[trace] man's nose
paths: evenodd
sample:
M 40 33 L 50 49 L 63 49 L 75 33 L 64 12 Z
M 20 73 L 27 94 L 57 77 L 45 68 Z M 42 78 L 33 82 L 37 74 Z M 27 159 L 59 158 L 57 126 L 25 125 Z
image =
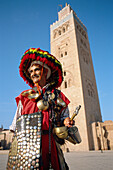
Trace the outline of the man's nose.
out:
M 32 76 L 34 76 L 36 73 L 34 69 L 32 72 Z

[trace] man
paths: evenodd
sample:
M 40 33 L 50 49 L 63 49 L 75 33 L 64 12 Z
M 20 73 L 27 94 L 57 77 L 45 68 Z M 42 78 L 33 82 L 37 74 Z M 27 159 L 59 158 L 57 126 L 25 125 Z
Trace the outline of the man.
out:
M 9 156 L 7 169 L 46 169 L 44 170 L 51 169 L 57 170 L 64 169 L 68 169 L 67 165 L 64 159 L 58 143 L 62 143 L 65 142 L 52 133 L 54 127 L 66 126 L 70 127 L 73 125 L 73 121 L 70 120 L 68 107 L 69 101 L 62 92 L 57 89 L 61 84 L 63 80 L 62 69 L 61 63 L 52 55 L 47 52 L 40 49 L 34 48 L 29 48 L 24 54 L 21 59 L 19 69 L 20 75 L 24 80 L 28 84 L 32 87 L 32 89 L 24 91 L 16 98 L 17 106 L 17 110 L 12 124 L 9 129 L 15 133 L 13 140 L 11 149 L 9 153 Z

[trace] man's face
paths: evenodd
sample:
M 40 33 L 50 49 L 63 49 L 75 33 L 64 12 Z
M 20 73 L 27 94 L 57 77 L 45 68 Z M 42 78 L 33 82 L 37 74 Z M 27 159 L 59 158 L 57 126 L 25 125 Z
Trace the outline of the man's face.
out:
M 39 80 L 41 75 L 41 71 L 42 67 L 40 65 L 36 64 L 32 66 L 29 68 L 30 77 L 33 82 L 33 83 L 37 83 Z

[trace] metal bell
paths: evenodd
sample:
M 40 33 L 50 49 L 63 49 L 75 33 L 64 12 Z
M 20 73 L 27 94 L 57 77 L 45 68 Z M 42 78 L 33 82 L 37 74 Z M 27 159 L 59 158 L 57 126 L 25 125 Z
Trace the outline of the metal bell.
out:
M 57 103 L 59 106 L 66 107 L 66 103 L 59 97 L 57 99 Z
M 43 100 L 42 98 L 41 100 L 37 102 L 37 106 L 39 109 L 40 110 L 47 110 L 49 106 L 49 103 L 48 102 Z

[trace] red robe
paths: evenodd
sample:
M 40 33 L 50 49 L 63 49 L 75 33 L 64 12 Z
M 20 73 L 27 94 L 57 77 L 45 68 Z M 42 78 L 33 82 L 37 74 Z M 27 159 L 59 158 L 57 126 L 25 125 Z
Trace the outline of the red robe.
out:
M 17 106 L 20 99 L 21 100 L 23 107 L 21 115 L 27 114 L 31 114 L 39 111 L 38 110 L 37 104 L 36 102 L 29 99 L 25 96 L 22 96 L 21 94 L 16 98 Z M 47 170 L 49 165 L 49 136 L 47 133 L 46 135 L 42 135 L 42 162 L 43 168 L 40 168 L 46 170 Z M 54 170 L 60 170 L 60 166 L 59 163 L 57 150 L 55 140 L 52 134 L 51 137 L 51 160 L 52 166 Z M 42 111 L 42 118 L 43 116 L 42 125 L 42 130 L 49 130 L 49 115 L 48 111 Z M 69 101 L 61 91 L 59 95 L 64 102 L 66 103 L 66 108 L 69 103 L 70 103 Z

